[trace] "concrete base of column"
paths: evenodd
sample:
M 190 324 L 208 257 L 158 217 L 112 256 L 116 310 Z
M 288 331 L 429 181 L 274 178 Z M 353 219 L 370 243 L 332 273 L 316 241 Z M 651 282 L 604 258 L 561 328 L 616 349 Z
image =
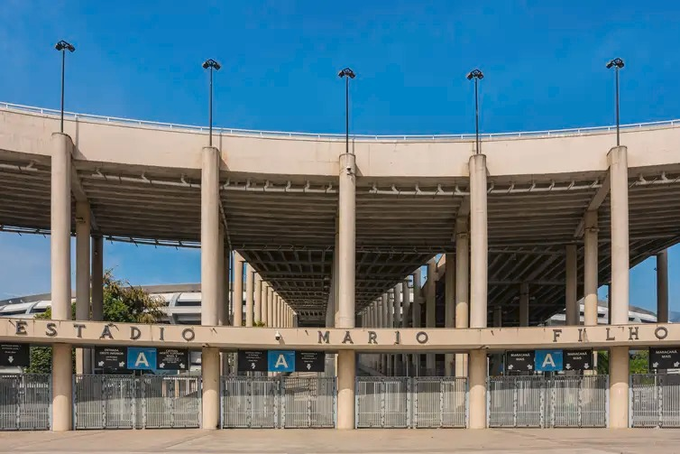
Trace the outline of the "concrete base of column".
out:
M 337 384 L 338 392 L 337 407 L 338 411 L 337 418 L 337 428 L 342 430 L 355 429 L 355 392 L 356 370 L 356 353 L 353 351 L 340 350 L 337 355 L 337 362 L 338 380 Z
M 469 429 L 482 429 L 486 428 L 487 422 L 487 417 L 486 413 L 487 407 L 487 361 L 486 352 L 482 350 L 475 350 L 470 352 L 469 357 Z
M 72 430 L 73 392 L 72 385 L 72 376 L 73 366 L 71 345 L 65 344 L 53 344 L 52 372 L 52 430 L 56 432 Z
M 206 430 L 214 430 L 219 428 L 220 414 L 220 389 L 219 385 L 220 379 L 220 366 L 219 349 L 215 348 L 203 348 L 201 361 L 202 375 L 202 428 Z
M 610 428 L 628 428 L 629 424 L 629 351 L 627 347 L 611 347 L 609 353 L 609 371 L 610 375 L 609 394 L 609 424 Z

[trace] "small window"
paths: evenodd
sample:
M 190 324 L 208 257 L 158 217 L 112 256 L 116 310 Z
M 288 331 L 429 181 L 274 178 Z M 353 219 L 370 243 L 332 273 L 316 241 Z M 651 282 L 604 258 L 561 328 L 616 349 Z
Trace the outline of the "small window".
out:
M 189 300 L 191 301 L 176 301 L 175 306 L 178 307 L 200 307 L 201 305 L 201 301 L 193 301 Z

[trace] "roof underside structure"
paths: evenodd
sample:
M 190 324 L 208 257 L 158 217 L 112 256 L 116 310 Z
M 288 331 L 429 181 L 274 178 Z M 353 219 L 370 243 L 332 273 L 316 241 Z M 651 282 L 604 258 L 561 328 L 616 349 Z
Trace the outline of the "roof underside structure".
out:
M 520 283 L 529 283 L 531 323 L 537 323 L 564 309 L 566 250 L 567 244 L 577 244 L 579 283 L 583 275 L 583 216 L 594 200 L 599 202 L 599 283 L 608 283 L 610 274 L 610 218 L 607 171 L 568 175 L 535 175 L 515 179 L 488 175 L 489 313 L 497 306 L 504 307 L 504 325 L 512 326 L 518 321 Z M 323 324 L 331 284 L 338 201 L 337 178 L 300 179 L 281 176 L 235 176 L 222 173 L 221 212 L 227 235 L 227 247 L 238 251 L 307 323 Z M 467 179 L 399 179 L 359 177 L 356 192 L 356 310 L 360 310 L 437 254 L 455 251 L 456 218 L 465 217 L 469 208 Z M 147 169 L 75 159 L 73 207 L 81 197 L 89 202 L 96 231 L 111 240 L 196 248 L 200 243 L 200 173 L 194 170 Z M 669 167 L 629 169 L 630 252 L 631 266 L 678 242 L 680 235 L 680 167 Z M 50 234 L 50 157 L 0 150 L 0 228 L 6 231 Z

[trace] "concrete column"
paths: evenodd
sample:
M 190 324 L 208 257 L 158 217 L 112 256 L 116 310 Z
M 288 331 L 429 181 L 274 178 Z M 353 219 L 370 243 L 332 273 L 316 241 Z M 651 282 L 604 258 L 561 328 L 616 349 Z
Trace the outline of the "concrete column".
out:
M 391 329 L 394 328 L 394 294 L 393 289 L 387 292 L 387 323 L 386 327 Z M 394 375 L 394 356 L 391 354 L 387 354 L 387 375 L 392 376 Z
M 425 285 L 426 289 L 426 313 L 425 315 L 427 328 L 436 328 L 436 280 L 436 259 L 432 258 L 427 263 L 427 280 Z M 435 354 L 429 352 L 426 356 L 426 367 L 429 375 L 433 374 L 436 368 L 436 359 Z
M 269 326 L 269 322 L 267 310 L 267 303 L 271 289 L 270 283 L 262 281 L 261 305 L 261 321 L 265 326 Z
M 657 265 L 656 269 L 657 273 L 657 323 L 668 323 L 669 315 L 668 286 L 668 250 L 663 250 L 656 255 Z
M 238 252 L 234 251 L 233 280 L 233 325 L 240 328 L 243 324 L 243 278 L 244 264 L 242 256 Z
M 354 415 L 355 384 L 356 370 L 356 353 L 352 350 L 340 350 L 337 355 L 337 369 L 338 403 L 337 428 L 342 430 L 355 429 Z
M 382 318 L 381 327 L 386 329 L 389 325 L 389 313 L 388 309 L 389 305 L 388 303 L 389 297 L 388 293 L 384 293 L 380 301 L 381 310 Z M 381 370 L 384 374 L 389 375 L 389 354 L 382 354 L 381 361 Z
M 250 264 L 243 266 L 246 271 L 246 277 L 245 318 L 245 327 L 253 327 L 253 307 L 254 279 L 253 270 Z
M 598 286 L 598 211 L 587 211 L 585 217 L 584 248 L 584 325 L 589 326 L 596 326 L 598 323 L 598 298 L 597 294 Z
M 220 367 L 219 348 L 205 347 L 202 350 L 201 366 L 202 372 L 202 429 L 213 430 L 219 428 L 220 404 L 220 391 L 219 387 L 220 375 Z
M 474 328 L 487 328 L 488 259 L 487 210 L 487 179 L 486 156 L 482 154 L 475 154 L 470 159 L 469 163 L 470 185 L 470 235 L 471 257 L 470 261 L 471 269 L 470 283 L 471 287 L 471 300 L 470 325 Z
M 412 324 L 414 328 L 418 328 L 422 327 L 421 313 L 422 297 L 422 292 L 421 279 L 422 277 L 420 268 L 418 268 L 415 273 L 412 274 L 413 286 L 413 322 Z M 421 355 L 417 353 L 413 355 L 414 367 L 417 375 L 419 375 L 421 367 Z
M 92 257 L 91 261 L 92 269 L 92 287 L 91 291 L 92 319 L 94 321 L 103 321 L 103 239 L 101 235 L 96 235 L 92 237 Z
M 51 137 L 52 156 L 51 161 L 51 234 L 50 238 L 51 248 L 51 295 L 53 320 L 71 320 L 71 253 L 70 249 L 71 219 L 71 155 L 73 144 L 69 136 L 62 133 L 53 133 Z M 52 426 L 54 431 L 66 431 L 72 429 L 72 367 L 71 344 L 54 344 L 52 363 Z
M 274 305 L 274 301 L 275 293 L 273 289 L 272 287 L 268 295 L 267 304 L 267 310 L 268 316 L 267 314 L 269 325 L 267 326 L 271 327 L 275 327 L 274 311 L 273 309 Z
M 262 290 L 263 288 L 262 283 L 262 279 L 259 273 L 255 273 L 254 280 L 254 323 L 262 323 Z
M 90 209 L 88 202 L 76 202 L 76 320 L 83 321 L 89 320 L 90 316 L 90 232 L 91 228 Z M 76 348 L 76 374 L 92 373 L 91 349 Z
M 221 298 L 223 309 L 223 325 L 231 325 L 232 321 L 231 292 L 231 273 L 232 269 L 231 254 L 231 249 L 225 248 L 222 253 L 223 269 L 221 277 Z
M 577 297 L 577 275 L 577 250 L 575 244 L 566 245 L 566 279 L 565 298 L 566 302 L 565 319 L 565 325 L 578 325 L 580 321 L 579 307 Z
M 627 324 L 629 307 L 629 247 L 628 180 L 627 147 L 616 147 L 611 149 L 608 156 L 610 168 L 611 256 L 611 268 L 612 272 L 611 291 L 612 298 L 611 311 L 611 323 L 617 325 Z M 629 362 L 628 347 L 612 347 L 610 351 L 609 363 L 610 381 L 610 428 L 628 428 L 629 392 Z
M 456 283 L 455 296 L 455 328 L 469 328 L 469 259 L 470 255 L 469 246 L 469 232 L 467 219 L 457 219 L 456 232 L 456 266 L 455 279 Z M 467 377 L 467 354 L 455 354 L 455 373 L 456 377 Z
M 446 260 L 445 265 L 445 328 L 455 328 L 455 287 L 456 283 L 455 278 L 455 254 L 447 253 L 445 257 Z M 454 353 L 447 353 L 445 356 L 445 376 L 453 376 L 454 372 Z
M 530 319 L 529 314 L 529 287 L 528 283 L 522 283 L 520 286 L 520 291 L 519 314 L 519 327 L 528 327 Z
M 486 394 L 487 378 L 487 359 L 485 350 L 472 350 L 469 355 L 469 429 L 482 429 L 486 427 L 486 422 L 487 398 Z

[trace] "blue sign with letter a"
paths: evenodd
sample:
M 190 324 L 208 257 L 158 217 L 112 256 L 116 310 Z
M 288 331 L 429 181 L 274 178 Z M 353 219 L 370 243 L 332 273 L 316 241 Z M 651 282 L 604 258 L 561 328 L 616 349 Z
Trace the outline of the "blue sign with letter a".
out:
M 156 348 L 147 348 L 129 347 L 127 353 L 127 368 L 131 370 L 155 370 L 157 365 L 157 353 Z
M 277 351 L 269 350 L 268 353 L 268 371 L 273 372 L 295 372 L 295 351 Z
M 536 350 L 535 355 L 535 371 L 540 372 L 555 372 L 563 370 L 563 350 Z

